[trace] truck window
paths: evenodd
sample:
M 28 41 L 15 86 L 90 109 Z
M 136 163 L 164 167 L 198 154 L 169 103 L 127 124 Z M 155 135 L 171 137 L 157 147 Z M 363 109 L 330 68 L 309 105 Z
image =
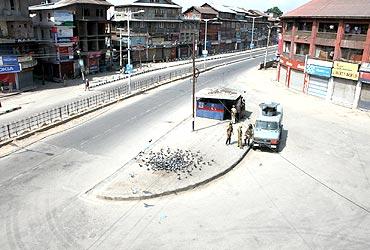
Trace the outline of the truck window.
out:
M 278 128 L 278 123 L 276 122 L 260 121 L 256 121 L 256 128 L 260 129 L 271 130 L 277 130 Z

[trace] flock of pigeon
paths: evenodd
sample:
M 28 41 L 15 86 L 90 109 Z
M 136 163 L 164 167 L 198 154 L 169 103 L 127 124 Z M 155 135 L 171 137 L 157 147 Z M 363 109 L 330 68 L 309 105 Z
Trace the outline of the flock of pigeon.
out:
M 206 162 L 200 152 L 198 150 L 195 154 L 189 150 L 184 150 L 180 149 L 172 150 L 168 147 L 165 151 L 162 147 L 159 152 L 155 152 L 151 151 L 148 153 L 140 152 L 136 159 L 140 167 L 147 168 L 148 171 L 159 171 L 169 173 L 173 173 L 177 174 L 177 179 L 180 180 L 183 178 L 188 178 L 188 176 L 192 176 L 192 171 L 197 170 L 202 171 L 202 168 L 208 166 L 212 166 L 213 160 L 210 162 Z

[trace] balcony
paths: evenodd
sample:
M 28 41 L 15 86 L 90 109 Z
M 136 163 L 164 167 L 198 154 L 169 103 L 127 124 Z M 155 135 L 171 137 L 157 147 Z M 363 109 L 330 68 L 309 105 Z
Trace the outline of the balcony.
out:
M 317 34 L 317 38 L 327 39 L 331 39 L 335 40 L 337 36 L 337 33 L 323 32 L 318 32 Z
M 306 56 L 307 55 L 295 54 L 293 55 L 293 59 L 301 62 L 305 62 Z
M 311 38 L 311 31 L 297 31 L 296 35 L 295 39 L 296 37 L 296 41 L 302 41 L 309 42 Z
M 363 42 L 367 40 L 366 39 L 367 35 L 363 34 L 345 34 L 343 41 L 344 40 L 348 40 L 363 41 Z

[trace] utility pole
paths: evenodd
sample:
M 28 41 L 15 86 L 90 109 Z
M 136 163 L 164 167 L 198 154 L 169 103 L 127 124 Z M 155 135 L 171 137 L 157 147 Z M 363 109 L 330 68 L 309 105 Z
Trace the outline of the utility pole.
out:
M 193 71 L 192 86 L 193 84 L 192 89 L 192 131 L 196 130 L 195 129 L 195 86 L 196 76 L 195 59 L 195 33 L 193 33 L 193 36 L 192 57 Z
M 275 27 L 268 26 L 269 32 L 268 30 L 267 44 L 265 53 L 264 62 L 264 69 L 266 69 L 267 60 L 268 50 L 269 45 L 270 41 L 271 29 Z
M 119 51 L 120 55 L 120 73 L 122 73 L 122 65 L 123 67 L 122 58 L 122 28 L 119 28 L 120 34 L 120 44 L 119 42 L 120 46 L 120 53 Z

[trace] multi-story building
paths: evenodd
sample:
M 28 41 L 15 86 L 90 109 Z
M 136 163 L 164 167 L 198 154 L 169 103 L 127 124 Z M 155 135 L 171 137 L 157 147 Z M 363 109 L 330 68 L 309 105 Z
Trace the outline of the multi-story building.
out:
M 200 39 L 199 35 L 200 25 L 200 18 L 195 16 L 190 17 L 186 16 L 182 16 L 182 22 L 180 25 L 180 41 L 177 46 L 178 51 L 177 56 L 179 58 L 187 58 L 191 56 L 192 54 L 192 50 L 193 42 L 197 44 L 199 44 L 199 39 Z
M 250 48 L 252 37 L 252 25 L 254 21 L 253 43 L 254 47 L 259 47 L 266 46 L 268 30 L 268 26 L 273 24 L 268 19 L 268 15 L 256 10 L 247 10 L 242 8 L 225 6 L 221 5 L 204 3 L 201 7 L 194 6 L 184 11 L 184 16 L 190 17 L 195 16 L 199 17 L 201 21 L 199 33 L 200 33 L 201 44 L 204 48 L 204 40 L 206 20 L 209 20 L 207 24 L 207 41 L 206 48 L 210 54 L 221 53 L 230 51 Z
M 37 64 L 33 57 L 35 47 L 33 29 L 31 20 L 29 16 L 28 7 L 28 2 L 20 0 L 1 0 L 0 3 L 0 84 L 3 89 L 25 89 L 33 86 L 33 67 Z
M 114 20 L 112 31 L 113 35 L 113 45 L 117 51 L 119 48 L 119 41 L 120 31 L 117 29 L 121 29 L 122 35 L 125 39 L 123 45 L 125 54 L 127 54 L 127 39 L 128 35 L 127 28 L 127 17 L 125 13 L 143 10 L 144 12 L 132 15 L 130 19 L 131 54 L 133 62 L 146 61 L 165 61 L 177 58 L 177 46 L 180 42 L 180 26 L 182 22 L 181 18 L 181 14 L 182 7 L 169 0 L 137 0 L 133 1 L 127 1 L 122 4 L 116 0 L 115 10 L 116 14 Z
M 28 10 L 32 13 L 35 33 L 40 45 L 39 51 L 41 64 L 42 68 L 40 70 L 44 77 L 55 80 L 60 80 L 65 76 L 69 78 L 77 77 L 81 72 L 88 74 L 104 71 L 110 66 L 110 53 L 107 53 L 107 47 L 110 43 L 109 21 L 107 19 L 107 11 L 111 4 L 104 0 L 51 0 L 51 1 L 38 5 L 31 6 Z
M 337 0 L 314 0 L 282 16 L 283 30 L 283 42 L 281 60 L 278 73 L 278 80 L 289 87 L 313 95 L 321 97 L 344 106 L 370 109 L 370 35 L 370 2 L 358 0 L 353 1 Z

